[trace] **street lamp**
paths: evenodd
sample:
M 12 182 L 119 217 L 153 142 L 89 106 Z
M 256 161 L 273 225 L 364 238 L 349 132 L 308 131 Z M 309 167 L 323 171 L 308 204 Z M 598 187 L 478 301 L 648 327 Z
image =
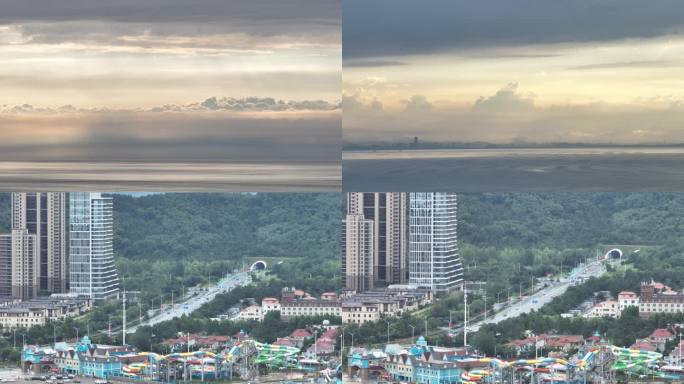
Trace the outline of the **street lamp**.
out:
M 350 334 L 352 338 L 350 339 L 352 340 L 351 343 L 351 351 L 353 351 L 354 347 L 354 333 L 350 332 L 346 332 Z
M 457 311 L 453 310 L 449 310 L 449 329 L 451 329 L 453 325 L 452 320 L 452 313 Z
M 387 344 L 391 343 L 390 342 L 390 326 L 391 324 L 389 320 L 385 320 L 385 321 L 387 325 Z
M 411 328 L 412 334 L 412 344 L 415 345 L 415 338 L 414 336 L 415 326 L 414 326 L 410 324 L 407 325 Z
M 495 359 L 498 355 L 497 354 L 497 349 L 498 337 L 502 334 L 498 332 L 496 332 L 495 335 L 494 353 L 494 355 Z
M 682 334 L 683 333 L 679 332 L 679 365 L 681 368 L 682 364 Z

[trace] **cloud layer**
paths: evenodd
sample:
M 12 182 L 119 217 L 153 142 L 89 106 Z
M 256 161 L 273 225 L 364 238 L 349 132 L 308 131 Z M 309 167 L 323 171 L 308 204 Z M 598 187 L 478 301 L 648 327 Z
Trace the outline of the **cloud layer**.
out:
M 66 105 L 56 108 L 34 106 L 30 104 L 11 105 L 0 105 L 0 114 L 49 114 L 72 113 L 105 113 L 128 112 L 198 112 L 221 111 L 246 112 L 272 112 L 295 111 L 332 111 L 340 108 L 340 103 L 333 103 L 323 100 L 308 100 L 296 101 L 292 100 L 286 101 L 273 98 L 253 97 L 240 98 L 226 97 L 210 97 L 201 102 L 188 103 L 183 105 L 167 104 L 147 109 L 125 110 L 116 110 L 104 107 L 94 108 L 77 108 L 71 105 Z
M 684 104 L 681 98 L 673 97 L 643 100 L 630 104 L 591 103 L 535 106 L 535 94 L 519 90 L 518 83 L 509 83 L 490 96 L 483 96 L 466 105 L 433 102 L 423 95 L 414 95 L 403 109 L 383 109 L 373 108 L 370 101 L 359 94 L 347 96 L 344 101 L 344 139 L 348 142 L 409 142 L 415 135 L 424 141 L 511 143 L 560 143 L 653 144 L 684 143 Z M 354 107 L 347 110 L 346 105 Z
M 650 38 L 665 35 L 682 30 L 682 15 L 684 11 L 684 3 L 677 0 L 665 0 L 649 2 L 647 7 L 641 0 L 559 0 L 555 1 L 537 0 L 482 0 L 478 1 L 456 0 L 432 0 L 418 7 L 412 0 L 379 0 L 370 2 L 362 0 L 351 0 L 344 3 L 343 14 L 343 55 L 345 59 L 354 59 L 422 54 L 448 51 L 543 44 L 607 41 L 634 38 Z

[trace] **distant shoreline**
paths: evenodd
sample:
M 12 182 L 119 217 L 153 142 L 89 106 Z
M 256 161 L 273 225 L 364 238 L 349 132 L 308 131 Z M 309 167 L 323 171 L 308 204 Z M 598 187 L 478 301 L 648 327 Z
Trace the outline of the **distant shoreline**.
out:
M 596 146 L 574 147 L 514 147 L 478 148 L 423 148 L 403 149 L 391 148 L 342 151 L 342 162 L 364 160 L 381 161 L 431 159 L 488 159 L 519 158 L 538 159 L 546 157 L 550 159 L 567 158 L 592 157 L 597 158 L 614 157 L 623 155 L 632 156 L 644 156 L 655 157 L 659 156 L 684 157 L 684 146 Z
M 484 143 L 475 142 L 471 143 L 456 143 L 420 142 L 418 143 L 379 143 L 375 144 L 353 143 L 344 143 L 342 149 L 349 152 L 358 151 L 401 150 L 434 150 L 457 149 L 562 149 L 585 148 L 684 148 L 684 143 L 621 144 L 601 143 L 524 143 L 517 144 L 511 143 L 504 144 Z

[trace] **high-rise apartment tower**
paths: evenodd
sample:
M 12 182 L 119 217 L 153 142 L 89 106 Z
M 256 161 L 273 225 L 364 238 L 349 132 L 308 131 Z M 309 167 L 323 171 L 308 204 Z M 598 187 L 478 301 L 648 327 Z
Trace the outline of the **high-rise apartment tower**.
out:
M 463 270 L 458 251 L 457 220 L 457 195 L 453 193 L 423 192 L 410 193 L 409 200 L 409 284 L 431 289 L 436 292 L 443 292 L 456 288 L 461 288 L 463 281 Z
M 98 302 L 117 295 L 119 291 L 118 275 L 114 264 L 113 253 L 113 205 L 112 198 L 103 196 L 99 193 L 78 192 L 70 193 L 69 206 L 69 242 L 70 292 L 90 296 L 93 301 Z
M 21 193 L 12 193 L 12 221 L 13 239 L 20 239 L 13 234 L 15 230 L 26 230 L 29 235 L 35 235 L 35 250 L 37 254 L 37 262 L 31 267 L 36 271 L 31 275 L 35 276 L 36 281 L 32 281 L 25 276 L 17 281 L 37 288 L 39 294 L 65 293 L 66 289 L 65 213 L 66 199 L 66 193 L 45 192 Z M 13 256 L 12 261 L 24 266 L 32 264 L 29 260 L 20 260 L 20 256 L 31 257 L 31 253 L 22 253 L 23 256 L 19 255 Z M 29 292 L 33 289 L 17 288 L 24 292 Z M 13 264 L 13 271 L 17 270 Z

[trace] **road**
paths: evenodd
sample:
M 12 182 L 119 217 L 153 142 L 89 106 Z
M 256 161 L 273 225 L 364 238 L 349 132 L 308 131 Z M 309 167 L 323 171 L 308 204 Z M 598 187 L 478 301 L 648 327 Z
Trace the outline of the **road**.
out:
M 126 329 L 126 333 L 134 333 L 138 327 L 153 325 L 179 317 L 185 314 L 190 314 L 215 298 L 218 294 L 228 292 L 239 286 L 244 286 L 250 284 L 252 280 L 248 272 L 240 272 L 230 275 L 224 278 L 215 285 L 200 293 L 189 298 L 183 302 L 174 304 L 173 308 L 169 307 L 140 324 L 132 325 Z
M 568 277 L 563 278 L 558 282 L 536 292 L 529 296 L 524 297 L 521 301 L 516 302 L 484 320 L 477 321 L 468 325 L 468 333 L 477 332 L 484 324 L 495 324 L 509 318 L 513 318 L 526 313 L 530 313 L 533 310 L 538 310 L 544 305 L 549 303 L 555 298 L 563 294 L 571 286 L 584 279 L 592 277 L 599 277 L 606 272 L 605 266 L 599 262 L 594 262 L 581 266 L 572 271 Z M 463 326 L 451 328 L 451 334 L 457 334 L 463 331 Z

